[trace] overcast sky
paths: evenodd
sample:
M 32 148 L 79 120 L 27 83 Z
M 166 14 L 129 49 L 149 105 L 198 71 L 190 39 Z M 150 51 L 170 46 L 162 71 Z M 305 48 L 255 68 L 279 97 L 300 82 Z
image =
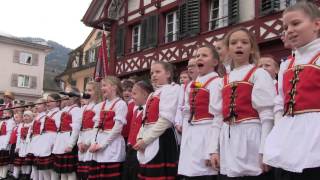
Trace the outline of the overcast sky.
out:
M 0 32 L 4 32 L 19 37 L 38 37 L 55 41 L 67 47 L 74 49 L 82 44 L 91 31 L 91 29 L 83 24 L 81 20 L 92 0 L 1 0 L 0 5 Z

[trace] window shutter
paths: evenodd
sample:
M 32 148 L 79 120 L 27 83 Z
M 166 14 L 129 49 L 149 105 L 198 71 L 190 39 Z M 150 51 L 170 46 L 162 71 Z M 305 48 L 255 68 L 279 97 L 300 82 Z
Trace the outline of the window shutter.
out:
M 260 9 L 261 15 L 265 15 L 271 13 L 280 9 L 280 1 L 278 0 L 261 0 L 260 5 Z
M 179 37 L 182 38 L 186 37 L 187 36 L 194 35 L 200 32 L 200 1 L 198 0 L 186 0 L 185 3 L 184 3 L 180 5 L 178 14 L 179 16 Z
M 229 0 L 228 7 L 228 23 L 229 25 L 237 23 L 239 20 L 239 0 Z
M 14 87 L 18 87 L 18 74 L 12 74 L 11 81 L 11 86 Z
M 124 55 L 124 51 L 125 43 L 124 44 L 125 36 L 124 38 L 125 34 L 125 27 L 123 26 L 124 27 L 119 27 L 117 31 L 116 38 L 116 52 L 117 56 L 122 56 Z
M 157 44 L 158 28 L 158 17 L 157 15 L 153 15 L 148 18 L 147 33 L 148 33 L 147 35 L 147 39 L 148 47 L 155 47 Z
M 95 49 L 95 62 L 97 62 L 99 54 L 99 50 L 101 46 L 97 46 Z
M 148 44 L 148 38 L 147 40 L 148 36 L 148 17 L 147 17 L 143 19 L 141 23 L 141 27 L 140 31 L 141 35 L 140 42 L 140 49 L 142 49 L 147 48 Z
M 88 64 L 89 60 L 89 50 L 85 51 L 85 62 L 84 60 L 85 64 L 82 65 L 84 65 Z
M 188 26 L 188 31 L 189 35 L 193 35 L 199 33 L 200 31 L 200 0 L 187 0 L 187 8 Z
M 16 50 L 14 51 L 13 60 L 14 63 L 19 63 L 20 51 Z
M 184 38 L 187 34 L 188 30 L 188 26 L 187 11 L 187 7 L 186 3 L 184 3 L 180 5 L 179 10 L 179 38 Z
M 36 89 L 37 85 L 37 77 L 35 76 L 30 76 L 31 80 L 30 88 L 35 89 Z
M 34 53 L 32 55 L 32 65 L 37 66 L 38 66 L 39 62 L 39 55 Z

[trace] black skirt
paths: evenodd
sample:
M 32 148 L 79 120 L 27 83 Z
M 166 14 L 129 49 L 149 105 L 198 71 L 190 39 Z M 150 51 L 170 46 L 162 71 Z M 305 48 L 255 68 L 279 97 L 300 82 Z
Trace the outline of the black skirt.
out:
M 122 176 L 122 180 L 138 180 L 139 163 L 137 159 L 137 151 L 132 148 L 132 146 L 128 146 L 127 148 L 126 159 L 123 165 Z
M 318 168 L 312 168 L 304 169 L 302 173 L 299 173 L 291 172 L 281 169 L 275 169 L 275 180 L 319 180 L 320 178 L 320 167 L 316 167 Z
M 174 131 L 172 128 L 168 128 L 159 138 L 159 150 L 156 156 L 151 161 L 146 164 L 140 164 L 139 173 L 138 175 L 139 179 L 145 180 L 152 179 L 177 179 L 177 175 L 178 153 L 178 148 L 177 143 L 175 137 Z
M 77 169 L 77 165 L 78 159 L 77 155 L 78 151 L 76 145 L 71 152 L 62 154 L 53 154 L 52 153 L 54 162 L 53 163 L 53 168 L 55 172 L 59 174 L 70 173 L 75 172 Z
M 78 162 L 77 171 L 77 175 L 79 179 L 87 180 L 88 177 L 91 164 L 95 163 L 92 161 L 80 161 Z
M 23 162 L 22 165 L 36 165 L 37 156 L 36 158 L 33 154 L 29 153 L 29 155 L 28 153 L 26 157 L 25 157 Z
M 110 162 L 105 163 L 101 163 L 93 161 L 89 170 L 89 175 L 88 179 L 91 180 L 106 180 L 104 179 L 113 180 L 120 180 L 121 178 L 121 163 L 119 162 L 112 163 Z
M 19 157 L 17 152 L 15 155 L 15 157 L 13 161 L 13 165 L 17 167 L 19 167 L 23 165 L 25 164 L 23 164 L 25 161 L 25 157 Z
M 14 164 L 14 161 L 18 154 L 18 153 L 15 152 L 15 150 L 16 144 L 12 144 L 10 148 L 10 153 L 9 151 L 10 155 L 10 164 Z
M 10 158 L 9 151 L 7 150 L 0 150 L 0 166 L 5 166 L 9 164 L 10 162 Z
M 38 170 L 48 170 L 53 168 L 53 156 L 51 155 L 44 157 L 37 157 L 37 159 L 36 166 Z

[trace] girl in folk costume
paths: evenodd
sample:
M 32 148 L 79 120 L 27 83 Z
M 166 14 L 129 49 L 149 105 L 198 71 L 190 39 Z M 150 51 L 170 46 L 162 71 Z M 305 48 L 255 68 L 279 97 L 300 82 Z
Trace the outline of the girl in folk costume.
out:
M 320 12 L 317 5 L 307 2 L 300 2 L 288 8 L 283 13 L 283 22 L 286 35 L 291 46 L 296 49 L 294 58 L 290 61 L 283 62 L 280 68 L 279 77 L 279 93 L 275 101 L 275 126 L 268 137 L 266 141 L 264 157 L 264 162 L 274 167 L 278 168 L 276 174 L 276 179 L 291 180 L 299 180 L 305 179 L 312 180 L 319 179 L 320 175 L 320 146 L 319 142 L 320 134 L 320 105 L 318 96 L 320 92 L 319 80 L 320 78 L 320 41 L 319 37 L 320 23 Z
M 27 161 L 31 161 L 32 165 L 32 169 L 31 178 L 34 180 L 38 180 L 39 178 L 39 172 L 37 168 L 37 159 L 39 156 L 39 147 L 42 146 L 41 141 L 40 143 L 41 126 L 41 122 L 43 122 L 46 117 L 46 109 L 45 100 L 41 98 L 36 101 L 37 105 L 35 107 L 37 111 L 37 115 L 36 115 L 32 125 L 32 127 L 28 134 L 28 136 L 30 139 L 30 144 L 28 147 L 28 154 L 25 160 Z
M 149 94 L 153 92 L 153 88 L 152 85 L 144 81 L 140 81 L 136 83 L 135 84 L 132 89 L 132 98 L 135 104 L 135 106 L 133 110 L 133 116 L 132 116 L 130 129 L 127 149 L 126 160 L 124 164 L 123 176 L 122 180 L 137 180 L 138 178 L 139 163 L 137 159 L 137 151 L 133 149 L 133 147 L 136 143 L 137 136 L 139 131 L 142 124 L 143 109 L 145 108 L 145 104 L 149 95 Z
M 122 89 L 120 81 L 117 77 L 109 76 L 101 81 L 101 89 L 103 96 L 106 99 L 95 107 L 95 115 L 94 119 L 95 123 L 95 127 L 98 127 L 95 136 L 92 141 L 89 151 L 93 153 L 93 158 L 94 162 L 90 170 L 88 179 L 121 179 L 121 174 L 120 172 L 121 168 L 121 164 L 125 159 L 125 142 L 123 137 L 121 134 L 123 126 L 126 124 L 127 106 L 125 102 L 120 98 L 122 95 Z
M 148 98 L 144 112 L 143 125 L 140 129 L 137 142 L 133 147 L 134 149 L 138 151 L 137 156 L 140 164 L 140 168 L 138 177 L 141 179 L 175 179 L 177 174 L 178 148 L 174 132 L 174 120 L 177 109 L 179 93 L 179 85 L 173 83 L 173 66 L 169 63 L 157 61 L 151 65 L 151 80 L 154 84 L 156 89 Z
M 18 167 L 21 171 L 21 175 L 19 178 L 19 171 L 14 171 L 14 177 L 17 179 L 29 179 L 31 171 L 31 161 L 26 160 L 28 153 L 30 142 L 30 140 L 28 134 L 32 127 L 32 123 L 34 116 L 32 112 L 28 110 L 24 112 L 23 117 L 23 123 L 20 124 L 18 130 L 18 134 L 16 150 L 18 153 L 18 158 L 15 162 L 15 167 Z
M 9 153 L 10 147 L 9 142 L 11 134 L 12 131 L 15 125 L 13 118 L 13 111 L 11 110 L 4 110 L 3 113 L 3 115 L 0 122 L 0 179 L 5 179 L 7 176 L 7 174 L 9 166 L 10 158 Z
M 23 122 L 23 111 L 16 111 L 16 113 L 14 115 L 14 120 L 16 125 L 12 132 L 10 139 L 10 144 L 12 144 L 10 155 L 12 159 L 13 167 L 13 174 L 12 172 L 13 178 L 18 179 L 19 177 L 21 164 L 23 159 L 19 157 L 18 151 L 18 147 L 17 149 L 19 143 L 18 140 L 18 135 L 19 127 Z M 13 152 L 12 150 L 13 148 Z
M 135 105 L 133 101 L 131 95 L 132 97 L 132 89 L 134 84 L 133 82 L 129 80 L 126 80 L 122 82 L 123 95 L 123 99 L 127 104 L 128 108 L 128 112 L 126 117 L 127 123 L 123 128 L 122 133 L 123 137 L 124 137 L 126 142 L 127 142 L 130 130 L 131 125 L 131 121 L 133 114 L 133 110 Z
M 269 74 L 265 70 L 256 67 L 254 63 L 259 57 L 258 47 L 252 34 L 245 28 L 240 27 L 232 30 L 226 35 L 226 43 L 232 62 L 233 68 L 231 72 L 223 77 L 218 85 L 219 91 L 216 95 L 217 98 L 211 100 L 212 106 L 211 110 L 215 117 L 214 121 L 223 121 L 220 133 L 220 147 L 218 148 L 216 142 L 212 142 L 209 151 L 211 154 L 211 163 L 214 168 L 218 169 L 220 164 L 220 172 L 222 175 L 222 179 L 272 179 L 270 173 L 263 173 L 269 171 L 269 167 L 262 163 L 264 143 L 267 136 L 273 126 L 273 102 L 276 92 L 272 79 Z
M 53 179 L 58 179 L 59 173 L 62 180 L 75 180 L 76 176 L 77 154 L 77 147 L 76 145 L 80 130 L 81 126 L 81 111 L 79 107 L 78 108 L 79 102 L 79 97 L 70 97 L 66 100 L 63 100 L 66 106 L 61 110 L 60 123 L 57 127 L 58 127 L 58 133 L 55 140 L 53 147 L 52 153 L 54 154 L 54 160 L 53 167 L 54 171 L 51 177 Z M 65 91 L 69 93 L 79 94 L 79 90 L 77 88 L 68 86 Z
M 46 116 L 40 120 L 41 124 L 40 129 L 40 134 L 38 142 L 40 144 L 37 148 L 37 160 L 36 165 L 39 172 L 39 179 L 42 180 L 51 179 L 53 160 L 52 154 L 52 149 L 54 144 L 57 133 L 57 128 L 59 124 L 61 113 L 59 107 L 60 102 L 55 102 L 59 100 L 60 100 L 60 96 L 57 94 L 48 94 L 47 99 L 46 106 L 48 111 L 47 112 Z
M 94 109 L 97 103 L 100 96 L 100 88 L 98 83 L 94 82 L 88 82 L 86 86 L 85 93 L 90 95 L 90 99 L 88 99 L 88 104 L 84 105 L 81 110 L 82 112 L 82 122 L 79 137 L 77 144 L 78 148 L 78 161 L 79 159 L 77 170 L 78 175 L 78 179 L 82 179 L 85 180 L 88 178 L 89 170 L 92 159 L 92 153 L 89 152 L 88 149 L 90 145 L 91 141 L 95 136 L 96 132 L 94 129 L 94 124 L 93 117 L 95 116 L 95 112 Z
M 187 131 L 184 131 L 183 136 L 183 140 L 181 144 L 181 148 L 178 173 L 186 177 L 186 179 L 216 179 L 217 171 L 211 168 L 210 163 L 210 155 L 206 153 L 206 149 L 208 149 L 209 141 L 218 144 L 219 138 L 219 127 L 212 130 L 211 126 L 221 127 L 221 122 L 217 121 L 213 121 L 214 116 L 210 111 L 212 105 L 210 103 L 213 98 L 217 94 L 218 90 L 219 70 L 223 66 L 219 60 L 219 55 L 213 46 L 207 45 L 198 48 L 196 56 L 196 62 L 199 72 L 198 78 L 190 84 L 187 88 L 185 95 L 186 102 L 184 111 L 185 115 L 183 120 L 188 123 Z M 216 136 L 209 139 L 212 131 L 218 131 L 214 133 Z

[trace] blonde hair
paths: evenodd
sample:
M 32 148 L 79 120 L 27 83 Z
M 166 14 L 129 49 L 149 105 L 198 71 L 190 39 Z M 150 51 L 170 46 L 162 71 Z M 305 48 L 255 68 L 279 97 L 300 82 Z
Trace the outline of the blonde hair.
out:
M 307 15 L 313 20 L 319 18 L 320 18 L 320 9 L 319 11 L 318 6 L 311 2 L 301 1 L 302 2 L 298 2 L 292 6 L 289 7 L 284 10 L 283 15 L 289 12 L 296 11 L 302 11 Z
M 86 86 L 86 87 L 90 85 L 91 86 L 93 87 L 94 94 L 96 97 L 95 102 L 96 100 L 96 103 L 102 100 L 101 90 L 100 88 L 100 84 L 96 82 L 92 81 L 91 81 L 87 83 Z
M 102 82 L 106 83 L 110 83 L 111 85 L 116 86 L 116 92 L 117 96 L 122 98 L 123 88 L 122 90 L 121 81 L 119 80 L 120 79 L 114 76 L 108 76 L 104 78 L 103 77 Z
M 214 68 L 214 70 L 220 77 L 224 76 L 224 75 L 226 72 L 225 68 L 220 59 L 220 58 L 219 54 L 214 46 L 210 44 L 204 44 L 206 45 L 202 45 L 197 48 L 198 51 L 201 48 L 205 48 L 209 49 L 212 54 L 213 59 L 217 60 L 218 63 L 217 64 Z
M 227 33 L 224 39 L 225 39 L 225 43 L 227 48 L 229 48 L 229 43 L 231 35 L 236 32 L 241 31 L 245 32 L 248 35 L 251 46 L 251 50 L 254 51 L 250 54 L 249 59 L 249 63 L 252 64 L 257 65 L 257 62 L 260 57 L 260 55 L 259 48 L 254 35 L 247 29 L 244 27 L 236 27 Z M 231 66 L 233 70 L 234 63 L 232 59 Z

